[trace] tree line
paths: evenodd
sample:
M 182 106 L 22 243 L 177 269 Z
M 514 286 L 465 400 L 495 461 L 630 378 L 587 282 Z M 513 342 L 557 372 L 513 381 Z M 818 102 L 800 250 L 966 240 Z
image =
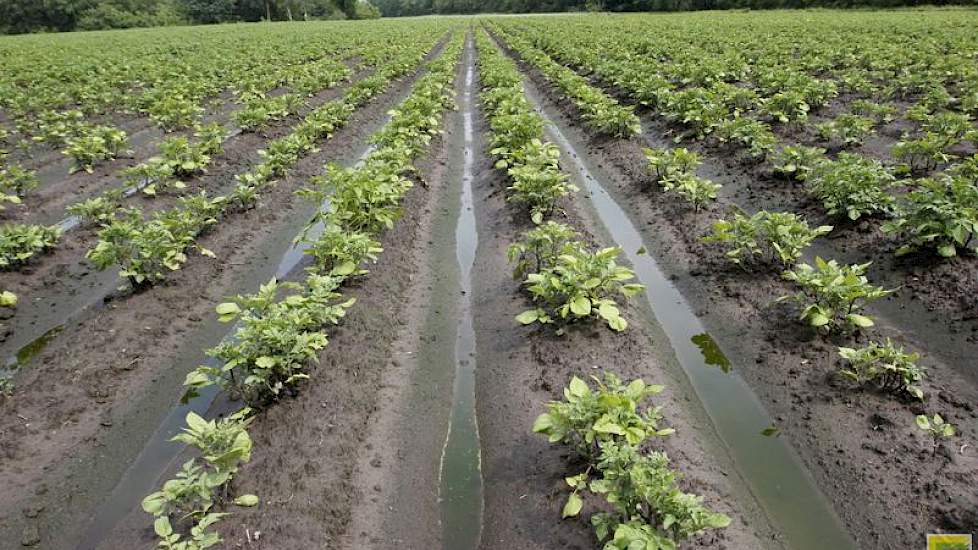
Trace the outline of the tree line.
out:
M 437 14 L 510 13 L 532 13 L 582 11 L 611 11 L 620 12 L 713 10 L 736 9 L 788 9 L 818 7 L 835 8 L 874 7 L 878 8 L 926 5 L 978 5 L 978 0 L 959 0 L 955 1 L 935 0 L 924 1 L 910 0 L 371 0 L 385 17 Z
M 315 19 L 371 18 L 380 16 L 378 10 L 366 0 L 0 0 L 0 33 L 15 33 L 87 30 L 191 24 L 203 24 L 268 20 L 277 21 Z
M 275 21 L 317 19 L 362 19 L 380 16 L 391 17 L 442 14 L 567 12 L 572 11 L 671 11 L 741 9 L 888 7 L 927 5 L 978 5 L 978 0 L 798 0 L 0 0 L 0 33 L 16 33 L 81 30 L 270 20 Z

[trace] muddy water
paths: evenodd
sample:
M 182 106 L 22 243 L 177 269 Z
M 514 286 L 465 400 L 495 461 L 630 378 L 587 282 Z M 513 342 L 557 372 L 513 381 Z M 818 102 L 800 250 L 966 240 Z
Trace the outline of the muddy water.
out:
M 852 539 L 790 445 L 776 436 L 764 435 L 775 423 L 751 389 L 723 353 L 680 292 L 664 274 L 638 230 L 625 212 L 602 186 L 570 142 L 556 126 L 548 121 L 548 132 L 565 154 L 563 158 L 573 169 L 582 190 L 586 192 L 599 219 L 634 268 L 637 277 L 646 287 L 645 296 L 657 322 L 661 325 L 681 365 L 721 438 L 730 451 L 739 471 L 766 512 L 779 529 L 790 547 L 797 550 L 856 549 Z M 539 98 L 530 93 L 532 101 L 539 106 Z
M 170 410 L 110 495 L 102 504 L 76 550 L 95 550 L 120 522 L 139 505 L 143 497 L 155 490 L 160 478 L 174 466 L 174 462 L 185 448 L 184 444 L 170 441 L 184 427 L 187 414 L 193 412 L 206 418 L 215 418 L 227 415 L 241 407 L 240 403 L 232 401 L 215 386 L 209 386 L 192 395 L 188 395 Z M 275 269 L 275 279 L 282 280 L 293 274 L 306 257 L 305 252 L 309 246 L 306 241 L 294 241 L 283 254 Z M 322 223 L 315 223 L 305 234 L 307 238 L 314 239 L 323 233 L 324 227 Z M 235 322 L 228 330 L 221 343 L 232 341 L 241 323 Z M 361 165 L 366 157 L 376 148 L 370 144 L 359 157 L 356 166 Z M 217 360 L 209 359 L 206 364 L 213 367 L 222 366 Z M 329 198 L 320 205 L 320 209 L 329 209 Z
M 450 422 L 441 460 L 439 496 L 441 511 L 443 549 L 450 550 L 476 549 L 479 545 L 483 507 L 480 446 L 475 407 L 475 393 L 476 345 L 471 304 L 472 284 L 472 272 L 478 241 L 472 191 L 474 158 L 475 152 L 473 125 L 473 87 L 474 73 L 473 50 L 471 40 L 466 45 L 465 60 L 466 68 L 464 89 L 459 104 L 463 119 L 464 148 L 461 205 L 455 233 L 456 251 L 459 273 L 458 327 L 455 344 L 455 377 Z

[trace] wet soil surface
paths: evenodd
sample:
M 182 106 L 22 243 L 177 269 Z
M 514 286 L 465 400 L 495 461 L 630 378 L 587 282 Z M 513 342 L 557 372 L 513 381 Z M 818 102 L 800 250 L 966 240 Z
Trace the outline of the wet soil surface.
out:
M 877 325 L 869 333 L 829 339 L 815 334 L 797 322 L 798 311 L 790 305 L 773 303 L 777 297 L 794 292 L 773 268 L 749 273 L 728 265 L 719 250 L 700 241 L 713 222 L 735 203 L 750 211 L 764 207 L 805 212 L 811 223 L 822 223 L 814 205 L 802 206 L 801 191 L 745 168 L 712 150 L 698 173 L 726 186 L 717 204 L 697 215 L 674 197 L 659 191 L 647 173 L 642 147 L 670 145 L 669 129 L 644 115 L 645 135 L 628 141 L 599 137 L 579 124 L 580 116 L 556 89 L 552 89 L 536 71 L 523 67 L 550 99 L 548 108 L 560 113 L 557 122 L 600 169 L 605 186 L 634 219 L 643 221 L 642 231 L 663 267 L 699 312 L 714 337 L 776 419 L 779 436 L 791 441 L 861 548 L 900 549 L 924 546 L 925 532 L 978 532 L 978 452 L 974 444 L 978 431 L 978 387 L 975 382 L 974 341 L 968 310 L 959 306 L 975 295 L 954 282 L 969 277 L 968 259 L 960 261 L 959 273 L 948 282 L 938 283 L 933 272 L 899 270 L 883 240 L 863 227 L 846 228 L 841 238 L 817 244 L 816 253 L 853 262 L 853 256 L 879 258 L 870 279 L 891 286 L 899 279 L 906 287 L 868 310 L 877 317 Z M 851 346 L 887 336 L 922 353 L 930 375 L 922 386 L 928 398 L 923 404 L 874 391 L 849 387 L 834 375 L 839 366 L 836 346 Z M 937 446 L 914 425 L 914 414 L 939 413 L 958 427 L 960 435 Z M 947 265 L 937 267 L 940 272 L 952 269 Z
M 15 379 L 16 389 L 12 395 L 0 398 L 0 448 L 3 464 L 0 473 L 0 540 L 15 541 L 38 534 L 37 548 L 65 548 L 78 539 L 80 529 L 106 495 L 181 393 L 180 385 L 186 373 L 204 360 L 203 350 L 215 344 L 228 329 L 214 320 L 213 307 L 229 295 L 252 291 L 273 276 L 279 258 L 317 207 L 293 194 L 309 177 L 321 173 L 325 161 L 353 164 L 366 147 L 366 138 L 384 123 L 387 111 L 405 96 L 417 75 L 392 84 L 390 90 L 357 112 L 346 126 L 321 145 L 319 151 L 302 159 L 290 174 L 264 195 L 258 208 L 231 216 L 201 239 L 201 244 L 215 252 L 217 259 L 193 258 L 164 284 L 142 293 L 116 296 L 102 307 L 93 308 L 67 326 Z M 287 452 L 272 460 L 288 459 Z M 127 543 L 107 548 L 132 547 Z M 354 354 L 367 360 L 366 353 Z
M 259 414 L 251 430 L 255 454 L 234 482 L 237 490 L 261 495 L 258 508 L 236 512 L 219 526 L 229 548 L 430 548 L 439 546 L 438 467 L 452 391 L 458 283 L 453 230 L 457 216 L 462 147 L 460 113 L 449 113 L 445 133 L 418 164 L 421 178 L 405 198 L 403 218 L 381 238 L 386 252 L 350 293 L 358 299 L 299 393 Z M 974 531 L 978 526 L 978 456 L 974 447 L 978 396 L 967 366 L 947 358 L 968 353 L 939 321 L 883 315 L 873 335 L 889 335 L 933 356 L 925 405 L 846 387 L 834 378 L 837 344 L 802 330 L 790 307 L 771 305 L 774 298 L 789 291 L 774 271 L 749 274 L 727 268 L 718 252 L 698 240 L 715 217 L 757 181 L 753 174 L 710 164 L 705 175 L 727 185 L 721 204 L 698 216 L 656 190 L 645 174 L 641 147 L 650 141 L 598 139 L 576 125 L 577 114 L 532 72 L 528 72 L 551 99 L 544 105 L 580 152 L 586 152 L 606 188 L 641 226 L 646 242 L 704 320 L 716 340 L 755 389 L 858 541 L 859 548 L 901 549 L 921 546 L 924 531 Z M 16 378 L 17 390 L 0 404 L 0 547 L 72 548 L 88 519 L 179 396 L 182 379 L 228 329 L 215 321 L 212 308 L 230 294 L 250 291 L 273 275 L 276 261 L 314 209 L 292 193 L 328 159 L 351 165 L 363 150 L 366 136 L 383 124 L 385 112 L 406 94 L 413 79 L 405 79 L 365 108 L 264 197 L 260 207 L 229 218 L 201 240 L 219 259 L 194 258 L 166 284 L 140 294 L 118 296 L 72 321 Z M 593 532 L 585 520 L 559 520 L 566 490 L 563 478 L 578 471 L 567 451 L 530 432 L 533 420 L 573 377 L 608 370 L 668 387 L 655 401 L 677 434 L 660 443 L 684 476 L 683 489 L 704 495 L 708 505 L 735 518 L 731 527 L 696 538 L 691 547 L 738 550 L 784 546 L 738 473 L 649 310 L 635 299 L 623 309 L 631 327 L 620 335 L 598 325 L 573 327 L 565 336 L 518 325 L 513 318 L 530 305 L 505 261 L 505 248 L 533 225 L 520 208 L 505 203 L 505 176 L 493 168 L 485 146 L 486 120 L 477 112 L 474 187 L 478 242 L 472 301 L 478 360 L 476 387 L 485 494 L 482 549 L 596 548 Z M 155 544 L 149 517 L 135 509 L 99 548 L 152 548 Z M 566 202 L 561 220 L 576 226 L 594 246 L 612 245 L 582 196 Z M 913 425 L 914 412 L 939 412 L 958 426 L 963 435 L 935 448 Z M 885 307 L 910 308 L 903 291 Z
M 114 269 L 97 272 L 85 258 L 85 253 L 98 243 L 97 228 L 81 227 L 64 234 L 51 252 L 32 258 L 27 265 L 3 275 L 5 288 L 24 298 L 12 316 L 0 326 L 0 357 L 7 358 L 84 307 L 96 304 L 118 287 Z M 271 124 L 259 132 L 245 132 L 229 138 L 225 143 L 223 152 L 214 156 L 206 173 L 186 179 L 187 188 L 179 194 L 186 197 L 204 191 L 213 197 L 232 188 L 235 183 L 234 176 L 246 172 L 262 159 L 257 152 L 273 140 L 286 136 L 315 107 L 342 96 L 349 83 L 321 92 L 312 98 L 296 114 Z M 177 193 L 161 193 L 155 199 L 138 193 L 124 201 L 125 206 L 138 208 L 148 216 L 151 212 L 175 206 L 178 201 Z M 56 208 L 50 212 L 53 217 L 44 223 L 50 223 L 64 216 L 63 207 L 84 197 L 80 190 L 61 186 Z M 222 219 L 215 230 L 223 231 L 229 220 Z M 111 184 L 117 186 L 120 182 L 116 181 Z
M 676 428 L 678 433 L 660 444 L 684 476 L 683 489 L 703 495 L 708 505 L 731 516 L 735 522 L 726 530 L 709 532 L 691 542 L 688 547 L 729 549 L 779 547 L 770 525 L 736 471 L 677 362 L 666 337 L 636 299 L 623 309 L 631 324 L 624 333 L 616 333 L 601 325 L 575 326 L 560 338 L 550 330 L 520 326 L 513 318 L 531 305 L 506 261 L 506 248 L 532 225 L 523 208 L 505 202 L 506 176 L 493 168 L 486 150 L 477 157 L 474 198 L 480 241 L 474 272 L 474 307 L 478 362 L 476 391 L 486 499 L 482 549 L 593 548 L 598 545 L 586 518 L 561 521 L 560 514 L 567 492 L 564 477 L 579 473 L 580 466 L 565 448 L 548 444 L 546 439 L 529 430 L 549 400 L 558 399 L 572 376 L 586 376 L 608 370 L 628 379 L 640 377 L 651 383 L 666 384 L 667 390 L 655 400 L 663 409 L 666 424 Z M 577 228 L 597 247 L 614 244 L 600 236 L 599 225 L 581 202 L 567 202 L 560 220 Z M 477 133 L 485 134 L 488 124 L 478 116 Z

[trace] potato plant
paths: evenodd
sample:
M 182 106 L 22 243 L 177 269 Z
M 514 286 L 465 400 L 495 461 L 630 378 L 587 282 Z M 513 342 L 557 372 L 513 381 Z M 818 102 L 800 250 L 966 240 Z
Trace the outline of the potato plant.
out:
M 381 244 L 372 238 L 370 233 L 359 231 L 349 231 L 337 225 L 330 225 L 324 229 L 323 233 L 317 238 L 311 241 L 304 239 L 310 245 L 304 252 L 315 259 L 317 270 L 323 273 L 346 277 L 366 275 L 369 271 L 361 266 L 368 262 L 376 262 L 379 254 L 383 252 Z
M 269 122 L 283 119 L 296 112 L 303 103 L 302 97 L 297 94 L 288 93 L 272 98 L 258 98 L 248 102 L 245 107 L 235 113 L 234 118 L 235 123 L 246 131 L 256 131 L 266 126 Z
M 524 232 L 521 240 L 510 245 L 507 251 L 508 262 L 514 265 L 513 276 L 517 279 L 523 279 L 528 273 L 541 271 L 546 267 L 555 265 L 560 254 L 568 250 L 579 240 L 579 233 L 567 225 L 552 221 L 547 221 L 534 229 Z
M 833 140 L 840 141 L 845 145 L 861 145 L 864 139 L 874 133 L 875 120 L 871 118 L 847 113 L 839 115 L 834 119 L 816 126 L 819 134 L 823 139 L 828 141 Z
M 898 347 L 888 338 L 884 343 L 872 342 L 861 348 L 839 347 L 837 352 L 847 364 L 838 372 L 860 386 L 873 385 L 885 391 L 908 394 L 918 399 L 923 399 L 924 395 L 918 385 L 925 375 L 925 369 L 917 364 L 920 357 L 918 353 L 906 353 L 902 347 Z
M 827 261 L 816 256 L 814 266 L 806 263 L 799 264 L 793 269 L 784 272 L 783 278 L 798 285 L 802 291 L 794 295 L 782 296 L 779 301 L 792 300 L 805 305 L 800 318 L 811 326 L 826 332 L 831 332 L 848 328 L 865 328 L 875 325 L 869 316 L 859 313 L 866 304 L 884 297 L 894 291 L 870 285 L 865 273 L 870 263 L 847 265 L 839 265 L 835 259 Z
M 925 414 L 915 416 L 915 422 L 918 428 L 928 434 L 933 440 L 933 450 L 935 453 L 941 441 L 953 437 L 956 433 L 955 426 L 948 422 L 939 414 L 934 414 L 933 417 L 929 417 Z
M 672 468 L 666 453 L 642 451 L 650 440 L 671 435 L 676 430 L 659 427 L 661 415 L 659 407 L 643 407 L 643 400 L 662 392 L 663 386 L 648 385 L 639 378 L 625 385 L 616 375 L 605 373 L 603 380 L 592 376 L 598 387 L 594 390 L 583 380 L 575 376 L 564 390 L 564 400 L 550 402 L 545 413 L 534 421 L 533 431 L 547 437 L 550 443 L 559 443 L 570 447 L 586 466 L 583 472 L 564 479 L 571 491 L 563 507 L 562 517 L 575 517 L 583 511 L 585 502 L 582 493 L 605 498 L 608 504 L 590 516 L 598 540 L 608 548 L 677 548 L 679 543 L 707 529 L 727 527 L 731 518 L 707 509 L 699 496 L 684 492 L 677 486 L 681 475 Z
M 318 354 L 329 343 L 323 328 L 337 324 L 354 301 L 350 300 L 341 301 L 342 296 L 337 290 L 342 279 L 312 274 L 300 285 L 272 281 L 264 285 L 255 295 L 239 296 L 230 302 L 220 304 L 217 309 L 222 321 L 238 320 L 239 325 L 234 340 L 224 342 L 208 351 L 208 355 L 219 360 L 221 366 L 202 366 L 188 375 L 185 385 L 196 390 L 217 383 L 253 407 L 263 407 L 293 390 L 300 381 L 308 379 L 306 366 L 318 360 Z M 300 291 L 278 300 L 280 291 L 287 289 Z
M 196 196 L 181 198 L 179 206 L 173 209 L 156 212 L 149 220 L 144 220 L 139 211 L 129 211 L 120 219 L 112 221 L 99 230 L 99 242 L 86 255 L 97 269 L 103 270 L 113 266 L 120 266 L 120 277 L 127 278 L 134 288 L 156 284 L 165 279 L 168 272 L 179 270 L 188 259 L 186 253 L 190 249 L 195 249 L 204 256 L 213 257 L 213 252 L 196 244 L 195 238 L 208 227 L 217 223 L 217 218 L 224 204 L 224 197 L 210 198 L 203 193 Z
M 722 144 L 738 146 L 746 150 L 747 158 L 752 161 L 762 161 L 772 154 L 776 148 L 778 140 L 767 123 L 747 117 L 738 116 L 726 120 L 719 125 L 714 133 L 717 140 Z
M 560 199 L 579 189 L 575 185 L 568 183 L 568 176 L 561 171 L 558 164 L 560 154 L 558 148 L 550 143 L 542 143 L 539 139 L 534 139 L 524 146 L 520 154 L 520 162 L 508 169 L 508 173 L 513 183 L 507 188 L 510 192 L 506 201 L 524 203 L 529 207 L 531 216 L 535 223 L 540 223 L 543 219 L 552 216 Z
M 123 194 L 122 189 L 114 189 L 103 193 L 97 197 L 83 200 L 68 206 L 66 210 L 70 215 L 77 216 L 86 225 L 100 225 L 111 222 L 121 213 Z
M 665 186 L 683 177 L 695 175 L 695 171 L 701 162 L 698 154 L 685 148 L 676 148 L 669 150 L 646 148 L 644 153 L 648 163 L 648 169 L 655 177 L 657 182 Z
M 692 205 L 695 213 L 710 203 L 716 200 L 718 193 L 722 186 L 707 179 L 692 175 L 685 175 L 678 178 L 674 181 L 666 181 L 663 186 L 666 191 L 675 193 Z
M 160 191 L 170 188 L 181 190 L 187 187 L 181 180 L 205 172 L 212 155 L 220 152 L 225 133 L 223 128 L 218 125 L 211 125 L 199 129 L 196 135 L 197 141 L 193 143 L 185 137 L 173 137 L 165 139 L 160 145 L 161 154 L 139 165 L 125 170 L 126 182 L 129 187 L 141 189 L 145 195 L 154 196 Z
M 887 191 L 894 185 L 895 177 L 877 161 L 849 153 L 841 153 L 836 161 L 826 160 L 816 165 L 807 176 L 806 184 L 810 193 L 822 201 L 824 207 L 829 215 L 842 215 L 854 221 L 864 216 L 889 215 L 894 208 L 895 198 Z
M 766 113 L 777 122 L 784 124 L 795 123 L 802 123 L 808 121 L 808 115 L 811 109 L 803 93 L 793 90 L 788 90 L 776 93 L 767 98 L 763 105 Z
M 732 220 L 721 219 L 713 224 L 713 233 L 703 238 L 705 242 L 722 244 L 726 249 L 725 256 L 733 263 L 746 269 L 755 261 L 762 261 L 769 264 L 777 262 L 784 267 L 788 267 L 801 257 L 802 250 L 811 244 L 814 239 L 827 234 L 832 230 L 832 226 L 821 226 L 811 229 L 803 219 L 794 213 L 770 212 L 763 210 L 751 216 L 746 216 L 742 211 L 735 211 Z
M 619 294 L 629 298 L 643 289 L 643 285 L 624 282 L 635 278 L 632 270 L 617 264 L 616 259 L 622 250 L 613 247 L 591 252 L 580 242 L 567 243 L 551 265 L 545 265 L 541 271 L 527 274 L 523 284 L 537 306 L 516 316 L 517 321 L 525 325 L 534 323 L 558 325 L 558 334 L 564 334 L 566 323 L 599 317 L 614 331 L 621 331 L 627 328 L 627 322 L 621 315 L 615 296 Z
M 904 139 L 894 145 L 891 150 L 893 156 L 903 163 L 898 168 L 903 172 L 913 174 L 921 174 L 928 173 L 951 161 L 955 157 L 947 151 L 944 140 L 932 133 L 925 133 L 922 137 L 915 139 Z
M 0 165 L 0 212 L 5 208 L 2 203 L 7 202 L 14 204 L 20 204 L 27 193 L 37 187 L 38 183 L 37 177 L 34 171 L 28 170 L 20 166 L 15 164 L 7 166 Z
M 901 236 L 905 243 L 897 249 L 896 255 L 904 255 L 923 249 L 931 249 L 944 258 L 957 256 L 959 252 L 972 252 L 974 248 L 974 238 L 978 231 L 978 185 L 961 177 L 944 176 L 939 178 L 929 178 L 917 180 L 913 189 L 901 199 L 896 217 L 882 226 L 884 232 Z
M 171 439 L 194 447 L 201 453 L 201 459 L 187 460 L 173 479 L 166 481 L 160 490 L 145 497 L 142 502 L 143 510 L 154 517 L 154 531 L 160 539 L 158 547 L 185 550 L 210 548 L 223 541 L 217 532 L 208 530 L 211 526 L 227 514 L 213 511 L 227 500 L 228 486 L 241 465 L 251 460 L 252 442 L 246 429 L 249 423 L 250 409 L 244 408 L 221 420 L 206 420 L 193 412 L 187 413 L 185 430 Z M 243 506 L 254 506 L 258 504 L 258 496 L 245 494 L 234 499 L 232 503 Z
M 819 163 L 825 160 L 825 149 L 816 147 L 796 146 L 785 146 L 774 156 L 774 167 L 775 171 L 798 181 L 805 181 L 809 175 Z
M 21 224 L 6 224 L 0 227 L 0 270 L 6 270 L 28 261 L 32 257 L 54 247 L 61 235 L 60 230 L 55 226 L 48 227 L 39 225 Z
M 85 130 L 82 134 L 67 139 L 64 154 L 71 157 L 74 162 L 70 170 L 71 173 L 81 170 L 91 173 L 95 165 L 101 161 L 113 159 L 123 152 L 128 142 L 126 133 L 118 129 L 106 126 L 97 126 Z

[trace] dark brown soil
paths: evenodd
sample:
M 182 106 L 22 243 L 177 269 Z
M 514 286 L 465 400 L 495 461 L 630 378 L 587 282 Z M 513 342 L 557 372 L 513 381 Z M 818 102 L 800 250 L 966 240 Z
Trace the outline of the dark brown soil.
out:
M 923 301 L 934 310 L 957 306 L 943 301 L 954 284 L 935 285 L 934 293 L 904 290 L 870 311 L 878 315 L 876 328 L 853 339 L 825 339 L 810 332 L 795 320 L 798 312 L 790 306 L 773 304 L 775 298 L 793 291 L 774 270 L 746 273 L 727 265 L 720 251 L 699 241 L 714 220 L 733 203 L 750 210 L 764 207 L 795 211 L 800 191 L 781 182 L 782 195 L 765 197 L 758 189 L 770 190 L 775 185 L 712 150 L 699 173 L 725 185 L 725 191 L 716 205 L 697 215 L 675 198 L 658 191 L 646 172 L 641 147 L 665 145 L 665 128 L 644 116 L 647 135 L 630 140 L 613 140 L 595 136 L 579 124 L 579 113 L 547 85 L 536 71 L 523 67 L 549 96 L 548 109 L 558 114 L 557 121 L 603 171 L 603 183 L 633 217 L 644 222 L 642 230 L 654 253 L 700 314 L 717 341 L 745 379 L 749 381 L 831 501 L 861 548 L 900 549 L 922 546 L 925 532 L 974 532 L 978 527 L 978 501 L 972 488 L 978 484 L 978 453 L 971 443 L 978 434 L 978 390 L 974 382 L 973 361 L 957 362 L 945 358 L 973 357 L 973 342 L 957 334 L 957 321 L 941 316 L 934 321 L 920 316 L 890 314 L 915 308 Z M 887 335 L 922 352 L 930 375 L 923 387 L 929 398 L 923 404 L 906 401 L 893 396 L 851 388 L 832 375 L 838 366 L 835 346 L 864 342 Z M 914 424 L 914 414 L 938 412 L 957 426 L 961 435 L 933 449 L 930 441 Z M 849 243 L 850 249 L 879 251 L 880 242 L 863 242 L 859 228 L 848 230 L 838 242 Z M 885 268 L 877 265 L 871 278 L 879 282 Z M 821 254 L 833 258 L 832 241 Z
M 260 506 L 235 512 L 219 526 L 229 548 L 436 548 L 440 546 L 439 461 L 451 402 L 458 287 L 454 235 L 463 154 L 475 155 L 475 212 L 479 238 L 471 297 L 477 345 L 477 397 L 485 503 L 482 549 L 595 548 L 598 544 L 586 519 L 559 520 L 566 491 L 563 477 L 578 472 L 567 451 L 530 432 L 533 420 L 571 379 L 605 370 L 667 386 L 655 401 L 677 434 L 658 443 L 684 475 L 683 489 L 704 495 L 707 505 L 734 518 L 732 526 L 694 539 L 691 547 L 734 550 L 784 547 L 710 423 L 653 314 L 635 300 L 624 308 L 630 329 L 620 334 L 598 325 L 572 327 L 562 338 L 548 330 L 520 326 L 513 318 L 530 305 L 507 266 L 505 250 L 531 224 L 520 206 L 505 203 L 505 176 L 494 169 L 485 146 L 486 120 L 476 112 L 477 150 L 464 151 L 461 113 L 448 113 L 445 133 L 419 162 L 418 184 L 405 196 L 403 219 L 381 237 L 385 251 L 367 276 L 348 289 L 357 300 L 299 393 L 260 413 L 251 428 L 254 456 L 235 479 L 236 490 L 260 494 Z M 976 351 L 954 331 L 978 320 L 942 303 L 955 293 L 964 301 L 974 281 L 947 284 L 918 272 L 897 296 L 872 311 L 881 315 L 872 336 L 890 336 L 924 352 L 930 371 L 924 405 L 847 387 L 830 375 L 836 368 L 835 346 L 852 340 L 826 340 L 801 328 L 792 307 L 772 305 L 772 299 L 791 290 L 772 269 L 749 274 L 727 267 L 720 252 L 700 242 L 711 221 L 732 204 L 802 210 L 814 222 L 820 214 L 795 188 L 739 163 L 708 160 L 702 174 L 726 185 L 719 204 L 697 215 L 654 188 L 645 172 L 641 147 L 661 142 L 666 127 L 644 120 L 649 134 L 629 141 L 595 137 L 577 124 L 578 114 L 532 70 L 526 72 L 546 95 L 546 112 L 598 169 L 596 175 L 636 222 L 663 268 L 671 274 L 740 373 L 750 382 L 862 548 L 899 549 L 922 547 L 923 532 L 978 530 L 978 452 L 968 444 L 978 435 L 978 391 L 968 358 Z M 407 78 L 355 114 L 347 125 L 264 196 L 259 208 L 229 217 L 201 240 L 219 259 L 194 258 L 165 284 L 144 293 L 116 294 L 105 304 L 83 310 L 17 377 L 15 394 L 0 399 L 0 547 L 14 547 L 29 538 L 36 548 L 70 548 L 181 393 L 182 378 L 229 329 L 215 321 L 212 308 L 230 294 L 249 292 L 273 275 L 279 257 L 314 210 L 293 193 L 328 160 L 352 165 L 389 108 L 405 96 L 414 78 Z M 80 257 L 93 241 L 92 232 L 78 231 L 54 254 L 27 268 L 19 285 L 43 296 L 85 300 L 93 283 Z M 825 255 L 864 257 L 863 246 L 879 257 L 874 277 L 898 277 L 898 264 L 885 264 L 885 244 L 856 226 L 824 245 Z M 264 136 L 243 136 L 199 184 L 212 190 L 227 184 L 234 171 L 249 164 L 261 143 L 288 130 L 285 124 Z M 99 546 L 104 549 L 155 547 L 150 518 L 135 508 Z M 561 221 L 575 225 L 595 247 L 611 244 L 581 195 L 565 202 Z M 939 412 L 958 426 L 962 435 L 935 448 L 913 425 L 914 413 Z M 919 315 L 930 307 L 939 314 L 934 321 Z
M 550 330 L 522 327 L 513 318 L 530 305 L 506 260 L 506 248 L 518 239 L 520 233 L 532 227 L 523 207 L 505 203 L 506 176 L 493 169 L 487 150 L 478 155 L 475 201 L 480 240 L 474 273 L 478 273 L 474 291 L 475 326 L 478 345 L 477 398 L 486 504 L 482 549 L 595 548 L 597 543 L 587 519 L 560 521 L 560 512 L 568 491 L 563 477 L 580 472 L 566 448 L 548 444 L 545 438 L 531 433 L 530 427 L 550 399 L 558 399 L 571 377 L 613 372 L 626 379 L 639 378 L 667 385 L 667 390 L 654 401 L 662 406 L 666 424 L 677 428 L 678 435 L 666 439 L 661 448 L 668 452 L 676 468 L 685 473 L 684 489 L 703 495 L 708 506 L 730 515 L 735 521 L 728 529 L 709 532 L 693 541 L 690 547 L 735 549 L 781 547 L 772 537 L 772 528 L 737 474 L 676 361 L 667 340 L 645 309 L 629 303 L 624 313 L 631 322 L 627 331 L 618 334 L 598 324 L 574 327 L 561 338 Z M 568 201 L 562 221 L 582 231 L 597 246 L 606 246 L 610 243 L 596 236 L 598 223 L 576 203 Z M 480 118 L 477 131 L 486 132 L 486 122 Z
M 0 480 L 5 489 L 0 497 L 0 540 L 19 541 L 24 531 L 37 529 L 41 537 L 38 548 L 62 548 L 76 538 L 104 494 L 108 492 L 181 393 L 180 385 L 186 373 L 204 359 L 202 351 L 217 342 L 228 328 L 214 321 L 213 307 L 228 295 L 251 291 L 274 274 L 278 259 L 316 207 L 293 194 L 311 175 L 319 174 L 325 161 L 352 163 L 363 150 L 366 137 L 382 124 L 390 107 L 405 96 L 415 76 L 393 84 L 390 90 L 354 114 L 347 126 L 322 145 L 320 151 L 301 160 L 291 173 L 265 195 L 259 208 L 229 217 L 201 240 L 201 244 L 217 253 L 218 261 L 196 257 L 164 284 L 146 292 L 118 297 L 103 307 L 88 310 L 49 344 L 15 380 L 17 390 L 10 397 L 0 397 L 0 448 L 4 452 Z M 42 511 L 25 515 L 24 509 Z
M 4 288 L 26 298 L 19 306 L 15 315 L 5 323 L 0 338 L 0 355 L 9 356 L 85 305 L 91 305 L 110 295 L 118 285 L 112 269 L 99 274 L 85 259 L 85 253 L 97 244 L 97 228 L 80 227 L 66 233 L 51 252 L 32 258 L 28 265 L 4 275 Z M 344 84 L 321 92 L 312 98 L 294 115 L 273 123 L 261 131 L 243 133 L 229 138 L 222 153 L 214 157 L 206 173 L 186 180 L 187 188 L 179 194 L 186 196 L 204 191 L 213 196 L 226 192 L 235 184 L 234 176 L 247 171 L 262 160 L 257 152 L 271 141 L 288 135 L 294 126 L 316 107 L 341 96 L 349 85 Z M 179 197 L 174 193 L 162 193 L 154 198 L 138 193 L 125 201 L 125 206 L 138 208 L 146 214 L 176 205 Z M 65 206 L 83 198 L 75 189 L 60 187 L 61 194 L 44 207 L 54 205 L 55 219 L 63 216 Z M 105 180 L 99 185 L 101 190 L 120 185 L 122 180 Z M 317 160 L 316 169 L 323 162 Z

